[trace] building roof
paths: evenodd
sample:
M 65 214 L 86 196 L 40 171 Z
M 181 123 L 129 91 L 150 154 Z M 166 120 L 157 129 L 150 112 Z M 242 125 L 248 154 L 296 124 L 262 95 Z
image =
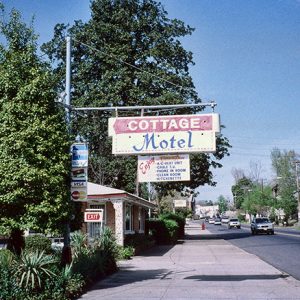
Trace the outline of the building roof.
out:
M 126 191 L 113 188 L 97 184 L 89 182 L 88 181 L 87 190 L 88 196 L 93 195 L 109 195 L 113 194 L 117 195 L 118 194 L 122 194 L 126 193 Z
M 93 183 L 89 182 L 88 183 L 87 187 L 88 199 L 92 200 L 93 199 L 104 199 L 108 200 L 118 198 L 134 202 L 148 208 L 154 208 L 157 206 L 153 203 L 148 201 L 147 200 L 136 195 L 131 194 L 123 190 L 113 188 Z

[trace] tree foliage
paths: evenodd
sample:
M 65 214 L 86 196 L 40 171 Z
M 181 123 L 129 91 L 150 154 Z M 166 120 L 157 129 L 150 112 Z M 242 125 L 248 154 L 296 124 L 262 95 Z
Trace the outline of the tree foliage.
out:
M 294 151 L 281 151 L 278 149 L 273 149 L 271 153 L 272 166 L 274 170 L 277 177 L 278 189 L 278 206 L 284 210 L 286 218 L 286 220 L 291 216 L 297 212 L 296 186 L 295 161 L 299 158 Z
M 246 177 L 242 177 L 242 178 L 238 180 L 236 184 L 232 186 L 232 192 L 234 200 L 234 205 L 236 209 L 240 209 L 242 206 L 242 204 L 246 198 L 247 194 L 249 189 L 251 189 L 253 185 L 252 181 L 248 178 Z
M 91 18 L 87 22 L 77 21 L 70 27 L 64 24 L 59 24 L 55 26 L 53 39 L 41 47 L 55 65 L 58 87 L 64 87 L 63 75 L 65 64 L 65 35 L 72 35 L 73 44 L 72 51 L 72 105 L 81 106 L 100 107 L 200 103 L 191 77 L 189 73 L 189 67 L 193 64 L 192 53 L 184 49 L 180 40 L 184 36 L 192 34 L 193 29 L 177 19 L 169 19 L 166 12 L 161 4 L 151 0 L 92 0 L 91 5 Z M 135 186 L 137 163 L 136 157 L 114 157 L 111 153 L 111 141 L 107 136 L 107 119 L 113 115 L 107 111 L 89 112 L 83 117 L 74 114 L 73 123 L 74 133 L 84 137 L 89 143 L 91 155 L 89 174 L 90 179 L 99 183 L 124 189 L 130 192 L 135 192 Z M 194 188 L 206 183 L 215 185 L 210 167 L 222 167 L 218 161 L 228 154 L 229 143 L 227 139 L 221 135 L 217 139 L 217 153 L 213 156 L 206 154 L 193 155 L 191 159 L 191 179 L 190 186 Z M 186 108 L 174 111 L 145 111 L 144 115 L 196 113 L 202 108 Z M 171 189 L 181 190 L 184 185 L 180 184 L 168 183 L 155 185 L 161 196 L 167 194 Z M 140 112 L 136 110 L 125 115 L 137 116 Z M 124 111 L 118 110 L 118 116 L 125 116 Z
M 221 214 L 227 211 L 229 206 L 228 203 L 227 199 L 222 195 L 221 194 L 218 198 L 218 199 L 217 203 L 219 207 L 219 211 Z
M 8 22 L 0 21 L 0 31 L 6 40 L 4 45 L 0 46 L 0 168 L 1 175 L 0 188 L 0 232 L 8 234 L 14 230 L 30 228 L 41 231 L 57 229 L 68 214 L 68 194 L 67 190 L 69 173 L 69 138 L 62 111 L 54 101 L 56 95 L 53 88 L 54 84 L 49 67 L 37 56 L 36 36 L 31 26 L 27 26 L 22 20 L 18 11 L 12 10 Z
M 269 214 L 270 210 L 270 209 L 274 204 L 274 199 L 272 195 L 272 190 L 270 186 L 266 186 L 263 190 L 261 186 L 256 184 L 257 185 L 253 185 L 251 190 L 248 190 L 247 195 L 244 199 L 244 200 L 241 206 L 245 211 L 254 216 L 259 215 L 265 216 Z

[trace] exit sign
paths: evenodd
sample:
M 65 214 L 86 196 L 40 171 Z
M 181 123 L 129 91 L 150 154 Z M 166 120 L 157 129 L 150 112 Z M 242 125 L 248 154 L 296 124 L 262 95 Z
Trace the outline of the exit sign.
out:
M 102 222 L 103 220 L 103 211 L 100 211 L 96 212 L 85 212 L 84 215 L 84 221 L 87 222 Z

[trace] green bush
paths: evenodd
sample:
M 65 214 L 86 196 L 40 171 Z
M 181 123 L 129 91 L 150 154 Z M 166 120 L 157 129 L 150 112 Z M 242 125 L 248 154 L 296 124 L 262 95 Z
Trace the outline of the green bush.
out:
M 71 245 L 74 258 L 75 258 L 81 255 L 82 253 L 87 254 L 88 254 L 90 250 L 88 246 L 88 236 L 80 231 L 75 231 L 71 236 Z
M 131 246 L 126 246 L 124 247 L 120 246 L 119 248 L 118 259 L 130 259 L 133 255 L 134 257 L 135 252 L 135 248 Z
M 183 214 L 173 213 L 169 212 L 161 215 L 158 217 L 161 219 L 173 220 L 177 222 L 178 226 L 178 233 L 177 231 L 178 238 L 183 238 L 185 233 L 184 231 L 185 225 L 185 217 Z
M 78 298 L 82 294 L 85 283 L 81 275 L 73 273 L 72 265 L 68 265 L 61 270 L 58 270 L 56 277 L 48 278 L 45 283 L 45 286 L 43 294 L 43 300 L 58 299 L 62 300 L 73 299 Z
M 77 257 L 74 259 L 72 268 L 73 272 L 81 275 L 85 280 L 87 284 L 91 284 L 92 283 L 97 279 L 102 278 L 105 274 L 105 258 L 103 254 L 103 251 L 99 250 L 96 250 L 96 251 L 88 253 L 82 253 Z
M 179 227 L 177 222 L 173 220 L 167 219 L 163 219 L 164 222 L 168 232 L 170 242 L 173 243 L 175 243 L 177 241 L 178 235 L 178 229 Z
M 88 284 L 92 284 L 97 280 L 113 272 L 117 269 L 116 260 L 118 249 L 115 238 L 111 230 L 105 229 L 98 242 L 97 240 L 93 245 L 87 246 L 82 237 L 77 236 L 76 243 L 72 245 L 78 250 L 71 266 L 67 265 L 63 270 L 60 265 L 59 260 L 52 255 L 47 255 L 44 251 L 36 250 L 36 246 L 28 247 L 28 245 L 43 245 L 42 239 L 35 237 L 28 240 L 26 251 L 22 252 L 20 257 L 17 257 L 8 250 L 0 250 L 0 299 L 13 300 L 54 300 L 58 299 L 63 300 L 77 299 L 82 294 L 83 290 Z M 126 255 L 130 252 L 127 248 L 128 253 Z
M 26 293 L 18 284 L 14 275 L 14 271 L 11 269 L 0 266 L 0 299 L 11 300 L 21 300 L 26 299 Z
M 118 255 L 118 248 L 115 237 L 112 232 L 109 228 L 104 228 L 104 229 L 99 239 L 95 240 L 93 244 L 89 247 L 86 246 L 84 239 L 78 238 L 77 249 L 81 249 L 78 253 L 74 258 L 73 269 L 74 273 L 80 273 L 89 285 L 97 279 L 101 278 L 105 275 L 111 274 L 117 270 L 116 262 Z
M 11 251 L 7 249 L 4 249 L 0 251 L 0 267 L 2 267 L 9 268 L 15 261 L 15 256 Z
M 177 239 L 177 235 L 178 225 L 176 221 L 165 219 L 150 219 L 146 221 L 146 225 L 148 228 L 157 244 L 161 245 L 166 244 L 171 244 L 175 243 Z
M 17 274 L 19 279 L 19 285 L 26 288 L 31 287 L 29 288 L 36 289 L 41 289 L 43 280 L 48 277 L 55 277 L 55 273 L 51 270 L 51 266 L 57 263 L 57 260 L 53 256 L 44 254 L 44 251 L 37 250 L 34 252 L 22 252 L 18 262 L 17 270 Z
M 134 234 L 130 234 L 125 236 L 124 245 L 126 246 L 130 246 L 134 248 L 135 254 L 139 252 L 149 248 L 152 244 L 153 246 L 153 239 L 151 236 L 140 233 L 136 233 Z
M 13 300 L 25 299 L 25 295 L 22 289 L 18 284 L 15 276 L 16 258 L 14 254 L 10 251 L 6 249 L 0 251 L 0 299 Z
M 40 235 L 30 235 L 25 238 L 25 251 L 28 252 L 34 252 L 38 250 L 43 251 L 47 254 L 51 254 L 52 252 L 51 244 L 51 240 L 48 238 L 44 236 Z

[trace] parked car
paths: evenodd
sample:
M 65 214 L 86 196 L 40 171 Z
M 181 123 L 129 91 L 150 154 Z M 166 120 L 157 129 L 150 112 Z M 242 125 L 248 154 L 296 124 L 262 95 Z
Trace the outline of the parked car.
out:
M 221 219 L 220 218 L 216 218 L 214 221 L 214 225 L 221 225 Z
M 213 218 L 209 218 L 208 222 L 210 223 L 208 224 L 214 224 L 215 223 L 215 219 Z
M 63 249 L 64 243 L 64 238 L 62 237 L 50 237 L 51 243 L 51 248 L 54 250 L 59 251 Z
M 239 229 L 241 228 L 241 224 L 239 220 L 236 218 L 230 218 L 228 222 L 228 229 L 232 229 L 230 228 L 235 227 Z
M 266 217 L 257 217 L 259 218 L 254 218 L 251 223 L 251 230 L 252 234 L 265 233 L 270 234 L 268 233 L 274 234 L 274 226 L 272 222 Z
M 227 224 L 228 224 L 229 221 L 229 217 L 227 216 L 222 216 L 221 221 L 222 223 Z

